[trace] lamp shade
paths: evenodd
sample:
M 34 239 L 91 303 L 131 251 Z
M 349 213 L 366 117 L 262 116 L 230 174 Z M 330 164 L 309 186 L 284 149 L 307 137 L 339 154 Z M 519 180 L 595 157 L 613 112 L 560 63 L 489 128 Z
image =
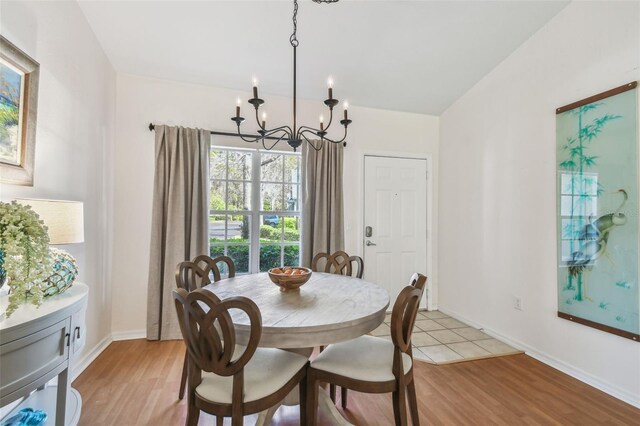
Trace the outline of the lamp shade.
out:
M 56 245 L 78 243 L 84 242 L 83 202 L 74 201 L 31 199 L 16 199 L 19 204 L 31 206 L 32 210 L 36 212 L 47 227 L 51 245 Z

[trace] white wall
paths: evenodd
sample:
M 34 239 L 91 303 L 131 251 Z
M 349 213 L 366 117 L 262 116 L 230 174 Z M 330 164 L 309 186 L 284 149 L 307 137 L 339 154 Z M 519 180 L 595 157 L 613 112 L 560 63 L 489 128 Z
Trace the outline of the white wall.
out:
M 79 268 L 79 280 L 88 284 L 90 290 L 87 315 L 87 340 L 83 355 L 87 354 L 102 341 L 110 336 L 111 315 L 110 272 L 110 231 L 109 227 L 111 155 L 115 115 L 115 73 L 94 36 L 76 2 L 1 2 L 1 31 L 4 36 L 40 63 L 40 73 L 34 179 L 33 187 L 0 184 L 0 199 L 4 202 L 19 197 L 75 200 L 84 201 L 85 243 L 59 247 L 76 257 Z
M 636 405 L 640 405 L 640 344 L 556 317 L 555 130 L 555 108 L 640 78 L 640 14 L 638 2 L 573 2 L 444 113 L 441 117 L 439 287 L 441 309 L 471 321 L 509 339 L 541 359 Z M 524 311 L 513 310 L 513 296 L 521 296 Z
M 115 338 L 144 335 L 146 316 L 146 303 L 154 162 L 154 134 L 147 129 L 149 122 L 226 131 L 235 131 L 230 118 L 235 112 L 235 100 L 239 95 L 243 100 L 249 97 L 248 87 L 246 92 L 166 81 L 118 73 L 117 82 L 117 126 L 115 152 L 115 190 L 113 280 L 113 311 L 112 326 Z M 386 111 L 352 106 L 349 113 L 354 122 L 351 126 L 345 157 L 345 189 L 346 249 L 349 253 L 362 254 L 362 157 L 365 152 L 383 152 L 397 154 L 432 155 L 433 164 L 437 164 L 438 146 L 438 119 L 430 116 Z M 267 100 L 266 108 L 271 123 L 290 123 L 291 99 L 260 94 Z M 323 106 L 321 102 L 299 101 L 299 123 L 315 124 Z M 234 138 L 214 137 L 212 144 L 252 147 Z M 248 109 L 243 107 L 243 115 L 248 117 Z M 430 274 L 435 274 L 435 267 L 431 267 Z M 438 177 L 434 169 L 433 176 Z

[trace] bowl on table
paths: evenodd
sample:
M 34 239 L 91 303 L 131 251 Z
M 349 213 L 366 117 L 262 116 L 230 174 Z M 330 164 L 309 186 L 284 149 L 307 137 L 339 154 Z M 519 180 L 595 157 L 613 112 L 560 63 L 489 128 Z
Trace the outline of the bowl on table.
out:
M 269 277 L 273 283 L 279 286 L 281 291 L 290 291 L 299 290 L 300 287 L 310 279 L 312 273 L 311 269 L 302 267 L 283 267 L 279 268 L 273 268 L 268 271 Z

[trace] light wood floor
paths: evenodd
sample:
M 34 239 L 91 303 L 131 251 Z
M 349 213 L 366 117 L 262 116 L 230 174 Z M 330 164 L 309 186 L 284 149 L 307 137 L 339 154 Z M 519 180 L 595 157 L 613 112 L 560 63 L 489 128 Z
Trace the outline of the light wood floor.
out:
M 640 425 L 640 411 L 523 354 L 503 357 L 438 366 L 417 361 L 414 370 L 421 421 L 423 425 L 567 425 Z M 149 342 L 142 340 L 113 342 L 83 373 L 72 385 L 82 394 L 83 404 L 80 425 L 184 425 L 186 411 L 185 402 L 176 400 L 184 352 L 182 341 Z M 349 392 L 349 408 L 343 413 L 351 422 L 360 425 L 393 425 L 393 418 L 390 394 L 372 395 Z M 273 425 L 298 425 L 298 407 L 283 407 L 276 414 Z M 214 419 L 202 414 L 199 425 L 214 425 Z M 245 419 L 245 424 L 251 425 L 256 421 L 255 416 Z

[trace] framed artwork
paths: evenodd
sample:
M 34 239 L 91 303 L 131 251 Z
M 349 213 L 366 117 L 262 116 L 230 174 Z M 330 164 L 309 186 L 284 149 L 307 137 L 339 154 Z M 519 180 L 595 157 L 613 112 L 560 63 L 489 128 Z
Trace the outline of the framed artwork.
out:
M 557 233 L 558 255 L 558 316 L 576 322 L 640 342 L 639 244 L 638 217 L 639 206 L 638 149 L 638 114 L 637 81 L 625 85 L 557 109 L 556 115 L 557 169 Z
M 11 184 L 33 186 L 33 178 L 37 108 L 39 73 L 39 64 L 0 35 L 0 182 Z

